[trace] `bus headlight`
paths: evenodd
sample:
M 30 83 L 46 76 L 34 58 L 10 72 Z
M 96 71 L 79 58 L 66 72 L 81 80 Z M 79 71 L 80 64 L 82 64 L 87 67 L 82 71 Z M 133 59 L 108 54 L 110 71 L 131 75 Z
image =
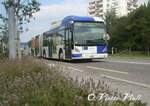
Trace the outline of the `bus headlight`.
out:
M 76 46 L 75 49 L 76 52 L 80 52 L 80 51 Z

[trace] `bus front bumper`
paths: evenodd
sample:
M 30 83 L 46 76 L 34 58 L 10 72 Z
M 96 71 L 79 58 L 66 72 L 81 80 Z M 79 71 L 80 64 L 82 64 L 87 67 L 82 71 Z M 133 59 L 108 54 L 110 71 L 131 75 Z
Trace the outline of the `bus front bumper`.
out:
M 106 53 L 102 53 L 104 54 L 72 54 L 72 59 L 101 59 L 109 57 L 108 56 L 108 54 Z

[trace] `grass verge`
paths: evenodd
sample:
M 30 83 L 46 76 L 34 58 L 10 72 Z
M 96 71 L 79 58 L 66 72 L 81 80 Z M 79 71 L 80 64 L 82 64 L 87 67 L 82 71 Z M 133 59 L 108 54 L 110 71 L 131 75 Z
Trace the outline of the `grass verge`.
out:
M 116 54 L 112 55 L 110 53 L 110 57 L 120 58 L 131 59 L 150 59 L 150 56 L 147 56 L 149 55 L 144 52 L 136 51 L 132 51 L 129 55 L 128 51 L 124 50 L 125 51 L 122 51 Z
M 106 101 L 97 102 L 95 98 L 95 100 L 91 102 L 89 102 L 87 98 L 89 93 L 94 93 L 98 92 L 100 93 L 104 93 L 104 92 L 110 95 L 122 95 L 118 93 L 110 90 L 108 84 L 107 86 L 104 82 L 100 82 L 96 85 L 91 79 L 86 81 L 82 80 L 80 83 L 78 80 L 74 81 L 70 78 L 67 78 L 61 75 L 59 71 L 55 71 L 57 67 L 50 68 L 45 65 L 44 63 L 31 60 L 32 59 L 25 59 L 21 61 L 10 61 L 6 60 L 0 61 L 0 106 L 130 106 L 128 105 L 137 106 L 143 106 L 147 105 L 145 104 L 140 101 L 133 102 L 129 101 L 125 101 L 105 102 Z

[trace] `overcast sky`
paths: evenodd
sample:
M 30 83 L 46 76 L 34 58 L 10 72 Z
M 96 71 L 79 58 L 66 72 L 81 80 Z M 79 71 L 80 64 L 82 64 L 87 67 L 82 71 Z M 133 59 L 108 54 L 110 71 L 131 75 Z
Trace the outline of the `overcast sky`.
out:
M 41 8 L 40 12 L 39 12 L 34 15 L 36 19 L 31 21 L 32 22 L 27 25 L 24 26 L 30 30 L 26 32 L 25 31 L 22 35 L 21 33 L 21 41 L 24 42 L 29 41 L 32 37 L 42 33 L 45 31 L 49 30 L 51 26 L 50 25 L 52 21 L 59 20 L 65 17 L 65 16 L 72 15 L 80 15 L 84 16 L 88 14 L 87 11 L 87 6 L 88 0 L 40 0 L 38 1 L 42 4 L 41 5 L 40 9 Z M 0 13 L 6 13 L 3 11 L 5 11 L 2 5 L 0 5 Z M 147 0 L 139 0 L 139 4 L 149 1 Z M 4 0 L 0 0 L 1 3 Z

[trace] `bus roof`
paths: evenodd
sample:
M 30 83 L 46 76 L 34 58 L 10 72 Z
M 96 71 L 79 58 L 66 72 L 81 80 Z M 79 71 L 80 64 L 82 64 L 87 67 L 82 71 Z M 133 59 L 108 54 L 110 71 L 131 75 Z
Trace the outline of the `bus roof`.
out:
M 70 15 L 72 16 L 68 16 L 64 18 L 60 24 L 60 25 L 57 26 L 59 27 L 56 27 L 48 31 L 43 33 L 43 34 L 47 34 L 46 35 L 50 33 L 55 32 L 59 29 L 60 26 L 64 26 L 70 24 L 71 21 L 75 21 L 78 22 L 76 21 L 81 22 L 104 22 L 104 20 L 98 17 L 94 17 L 84 16 L 78 16 Z
M 96 17 L 82 16 L 69 16 L 65 17 L 62 21 L 62 25 L 65 25 L 72 21 L 76 21 L 89 22 L 95 22 L 96 21 L 103 22 L 105 21 L 100 18 Z

